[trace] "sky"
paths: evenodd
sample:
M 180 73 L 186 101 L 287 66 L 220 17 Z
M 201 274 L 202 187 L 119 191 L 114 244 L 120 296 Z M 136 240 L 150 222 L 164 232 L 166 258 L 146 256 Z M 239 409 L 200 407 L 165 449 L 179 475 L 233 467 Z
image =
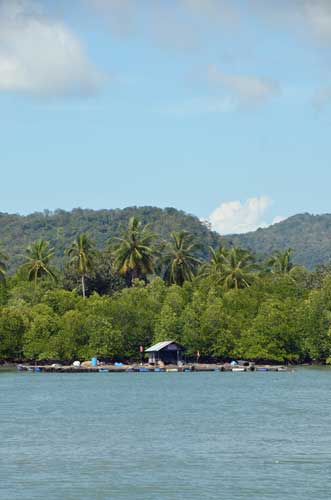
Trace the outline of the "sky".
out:
M 46 209 L 70 209 L 77 207 L 98 209 L 148 205 L 179 208 L 209 222 L 220 233 L 245 232 L 274 223 L 297 213 L 331 213 L 331 156 L 331 1 L 324 0 L 70 0 L 0 0 L 0 126 L 1 212 L 25 214 Z

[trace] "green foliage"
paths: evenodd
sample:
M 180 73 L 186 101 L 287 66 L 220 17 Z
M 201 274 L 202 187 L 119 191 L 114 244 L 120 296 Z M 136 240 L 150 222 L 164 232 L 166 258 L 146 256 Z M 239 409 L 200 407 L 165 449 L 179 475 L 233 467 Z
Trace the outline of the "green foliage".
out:
M 153 274 L 155 261 L 153 249 L 151 245 L 156 236 L 150 231 L 148 226 L 142 226 L 142 223 L 135 217 L 131 217 L 126 231 L 124 231 L 121 238 L 117 238 L 118 244 L 115 253 L 115 264 L 117 271 L 125 277 L 127 285 L 132 286 L 133 279 L 142 279 L 146 280 L 148 275 Z
M 256 231 L 245 234 L 231 235 L 222 238 L 222 242 L 248 249 L 255 254 L 267 257 L 278 251 L 286 251 L 289 247 L 294 249 L 293 258 L 296 264 L 304 266 L 312 271 L 317 265 L 324 265 L 330 262 L 331 218 L 331 214 L 317 215 L 311 215 L 306 213 L 291 217 L 281 222 L 266 228 L 261 228 Z
M 239 247 L 210 247 L 210 261 L 202 263 L 197 239 L 185 231 L 174 231 L 167 242 L 133 217 L 129 221 L 120 239 L 113 238 L 104 249 L 96 250 L 94 241 L 83 233 L 74 240 L 67 253 L 68 258 L 64 268 L 56 271 L 57 281 L 51 264 L 55 253 L 46 240 L 39 240 L 29 247 L 26 264 L 0 282 L 0 360 L 28 359 L 37 361 L 87 359 L 94 355 L 107 359 L 136 360 L 140 358 L 139 346 L 147 346 L 156 341 L 175 340 L 185 345 L 187 356 L 195 360 L 198 350 L 202 359 L 223 359 L 244 358 L 282 362 L 318 360 L 331 362 L 331 268 L 327 264 L 313 272 L 292 263 L 290 250 L 275 252 L 267 260 L 267 267 L 251 253 Z M 167 210 L 161 213 L 174 217 L 178 214 Z M 52 216 L 47 216 L 47 225 L 51 226 Z M 58 237 L 63 242 L 63 234 L 59 232 Z
M 39 240 L 27 247 L 25 256 L 26 262 L 22 267 L 24 273 L 25 272 L 29 281 L 33 281 L 36 288 L 37 285 L 37 280 L 46 276 L 56 281 L 56 276 L 50 265 L 51 261 L 54 256 L 54 249 L 49 247 L 49 242 L 44 240 Z
M 302 316 L 300 313 L 301 305 L 299 301 L 290 298 L 285 300 L 271 299 L 263 303 L 259 309 L 258 313 L 246 330 L 243 341 L 244 345 L 244 351 L 247 357 L 254 359 L 262 359 L 280 361 L 297 360 L 301 358 L 300 323 Z
M 47 290 L 41 298 L 41 302 L 47 305 L 52 308 L 53 312 L 61 316 L 65 314 L 66 312 L 76 308 L 79 304 L 81 300 L 75 292 L 71 293 L 65 290 L 59 289 L 55 289 L 53 290 Z
M 321 290 L 313 290 L 310 294 L 304 305 L 304 314 L 302 319 L 302 323 L 304 327 L 305 337 L 304 345 L 306 357 L 309 359 L 324 361 L 331 356 L 331 276 L 327 276 L 324 281 Z
M 0 359 L 21 359 L 23 354 L 23 336 L 27 326 L 26 314 L 27 312 L 27 306 L 23 305 L 22 307 L 5 307 L 0 310 Z
M 7 261 L 9 260 L 7 254 L 2 251 L 1 252 L 1 247 L 0 249 L 0 281 L 4 281 L 7 270 Z
M 95 245 L 93 241 L 85 234 L 79 234 L 76 238 L 71 245 L 67 250 L 67 253 L 70 258 L 70 263 L 75 270 L 79 275 L 81 279 L 82 292 L 84 299 L 86 295 L 85 284 L 85 280 L 89 273 L 93 268 L 93 260 L 95 256 Z
M 146 285 L 144 281 L 134 281 L 132 287 L 119 290 L 110 296 L 93 293 L 85 300 L 74 291 L 67 291 L 59 288 L 47 289 L 45 281 L 34 292 L 34 285 L 28 282 L 17 283 L 17 279 L 8 282 L 8 302 L 0 310 L 0 359 L 66 360 L 87 359 L 94 355 L 110 359 L 139 359 L 139 345 L 147 346 L 156 341 L 176 340 L 186 346 L 188 355 L 194 359 L 198 350 L 202 358 L 230 359 L 237 358 L 265 359 L 283 362 L 315 359 L 326 360 L 331 357 L 331 277 L 327 275 L 320 289 L 302 288 L 302 281 L 296 282 L 290 277 L 270 274 L 266 276 L 257 276 L 252 287 L 232 289 L 214 283 L 213 275 L 187 282 L 183 286 L 173 285 L 167 286 L 163 280 L 156 278 Z
M 168 339 L 177 341 L 181 341 L 183 326 L 182 316 L 187 300 L 186 294 L 185 290 L 177 285 L 174 285 L 168 289 L 166 294 L 158 317 L 156 321 L 154 333 L 154 340 L 155 342 L 167 340 Z
M 236 247 L 234 247 L 224 253 L 224 260 L 221 280 L 227 290 L 234 289 L 248 288 L 253 282 L 256 277 L 255 270 L 256 272 L 256 265 L 253 257 L 251 253 L 243 249 Z
M 208 246 L 216 247 L 220 240 L 220 236 L 211 230 L 196 217 L 172 208 L 161 209 L 154 207 L 131 207 L 126 209 L 102 210 L 97 211 L 86 209 L 77 208 L 69 212 L 60 209 L 53 212 L 46 211 L 25 216 L 14 214 L 0 213 L 0 239 L 3 243 L 3 249 L 4 253 L 10 254 L 9 269 L 13 273 L 24 261 L 22 256 L 27 246 L 33 241 L 41 239 L 49 241 L 55 252 L 54 261 L 55 266 L 61 269 L 65 266 L 64 252 L 72 243 L 78 234 L 87 234 L 95 242 L 98 249 L 105 248 L 110 239 L 116 237 L 121 237 L 122 233 L 127 229 L 130 218 L 135 217 L 144 225 L 150 224 L 150 232 L 158 233 L 158 242 L 169 241 L 171 232 L 186 231 L 195 235 L 201 246 L 199 253 L 199 258 L 208 258 Z
M 53 338 L 58 330 L 58 319 L 53 312 L 50 307 L 44 304 L 39 304 L 33 307 L 32 307 L 29 313 L 30 319 L 29 325 L 24 334 L 23 342 L 24 352 L 24 356 L 29 359 L 40 360 L 54 359 L 57 353 L 54 350 L 52 343 Z
M 196 256 L 198 246 L 194 240 L 193 236 L 189 233 L 184 231 L 176 232 L 171 233 L 172 240 L 167 246 L 167 252 L 164 258 L 166 270 L 165 273 L 165 278 L 168 283 L 175 284 L 182 286 L 185 281 L 192 281 L 197 271 L 200 261 Z

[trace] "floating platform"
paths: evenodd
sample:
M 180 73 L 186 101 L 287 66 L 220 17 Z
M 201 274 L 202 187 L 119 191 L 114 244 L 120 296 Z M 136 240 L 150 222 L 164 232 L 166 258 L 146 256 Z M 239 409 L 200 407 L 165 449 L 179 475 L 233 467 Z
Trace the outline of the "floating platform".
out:
M 293 371 L 293 368 L 282 365 L 258 365 L 250 364 L 249 366 L 233 365 L 227 364 L 187 364 L 182 366 L 170 365 L 163 367 L 157 367 L 149 365 L 127 365 L 119 366 L 108 364 L 96 366 L 86 366 L 82 365 L 78 367 L 71 365 L 22 365 L 24 364 L 17 365 L 17 370 L 22 371 L 45 373 L 142 373 L 179 372 L 183 373 L 192 372 L 231 372 L 235 373 L 242 372 L 288 372 Z

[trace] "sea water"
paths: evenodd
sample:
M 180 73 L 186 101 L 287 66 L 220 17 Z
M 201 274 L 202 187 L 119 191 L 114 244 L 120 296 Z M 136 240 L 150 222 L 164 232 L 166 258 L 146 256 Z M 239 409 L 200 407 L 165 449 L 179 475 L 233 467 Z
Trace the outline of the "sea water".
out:
M 201 373 L 55 374 L 0 372 L 0 500 L 128 500 L 275 499 L 331 499 L 331 371 L 324 369 L 298 369 L 293 373 Z

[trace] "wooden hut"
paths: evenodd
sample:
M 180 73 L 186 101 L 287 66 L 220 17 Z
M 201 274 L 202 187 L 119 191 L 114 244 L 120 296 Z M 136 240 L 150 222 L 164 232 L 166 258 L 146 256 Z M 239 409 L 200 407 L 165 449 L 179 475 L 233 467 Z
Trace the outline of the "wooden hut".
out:
M 176 342 L 172 341 L 164 341 L 151 346 L 144 351 L 149 354 L 149 364 L 158 364 L 160 361 L 166 364 L 177 364 L 182 362 L 182 356 L 185 348 Z

